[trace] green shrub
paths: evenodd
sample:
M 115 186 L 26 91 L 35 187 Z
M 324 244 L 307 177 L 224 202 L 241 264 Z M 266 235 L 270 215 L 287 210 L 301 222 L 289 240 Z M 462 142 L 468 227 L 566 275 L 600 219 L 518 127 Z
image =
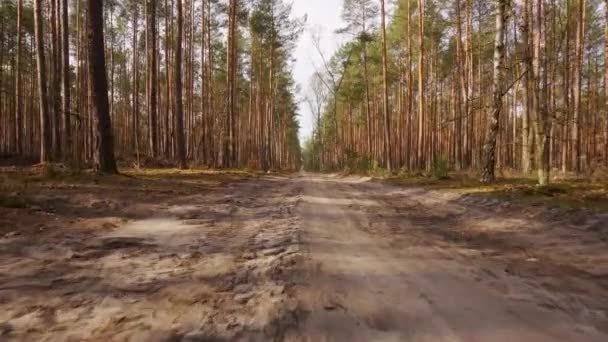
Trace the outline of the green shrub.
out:
M 346 159 L 345 166 L 347 172 L 360 173 L 366 173 L 370 171 L 372 166 L 368 157 L 367 156 L 358 154 L 356 151 L 349 150 L 345 150 L 345 155 Z
M 381 166 L 380 165 L 378 161 L 374 160 L 372 164 L 372 167 L 370 171 L 371 175 L 375 177 L 384 178 L 388 177 L 390 175 L 387 169 L 386 169 Z
M 436 157 L 433 162 L 432 172 L 432 176 L 437 179 L 439 180 L 448 179 L 449 177 L 449 168 L 448 161 L 444 158 L 440 157 Z

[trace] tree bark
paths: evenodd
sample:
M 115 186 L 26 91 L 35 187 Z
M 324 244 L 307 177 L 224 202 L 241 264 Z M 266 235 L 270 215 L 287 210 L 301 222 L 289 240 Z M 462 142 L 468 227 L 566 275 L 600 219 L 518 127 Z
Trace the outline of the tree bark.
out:
M 50 94 L 52 110 L 51 109 L 51 114 L 53 125 L 52 137 L 54 150 L 54 158 L 59 161 L 62 157 L 62 151 L 63 147 L 61 126 L 62 126 L 63 119 L 61 113 L 61 93 L 61 66 L 62 62 L 61 53 L 61 41 L 59 31 L 59 0 L 50 0 L 51 4 L 51 13 L 50 17 L 51 35 L 51 75 Z
M 424 38 L 425 34 L 424 27 L 424 12 L 425 0 L 418 0 L 419 34 L 419 50 L 418 73 L 418 125 L 417 168 L 422 169 L 425 167 L 424 162 L 425 155 L 424 154 L 425 141 L 424 136 L 425 114 L 424 73 L 425 54 L 424 47 Z
M 133 53 L 133 83 L 132 106 L 133 114 L 132 112 L 133 120 L 132 129 L 133 139 L 136 156 L 136 164 L 138 168 L 140 165 L 140 157 L 139 134 L 140 123 L 139 116 L 139 64 L 138 29 L 139 11 L 138 6 L 135 2 L 134 6 L 133 21 Z
M 488 118 L 488 124 L 486 140 L 484 146 L 484 157 L 481 180 L 485 183 L 491 183 L 495 181 L 496 155 L 497 136 L 499 129 L 499 123 L 503 102 L 503 72 L 505 56 L 505 32 L 507 17 L 507 11 L 509 4 L 509 0 L 497 0 L 495 44 L 493 62 L 493 108 L 491 113 Z
M 604 165 L 608 168 L 608 0 L 604 0 L 605 12 L 605 21 L 606 19 L 605 28 L 605 38 L 604 59 L 605 59 L 604 64 L 605 71 L 604 74 L 605 90 L 605 102 L 606 100 L 604 111 Z
M 146 80 L 147 105 L 149 121 L 149 137 L 150 153 L 152 157 L 157 157 L 159 152 L 158 145 L 158 115 L 157 96 L 158 92 L 157 73 L 157 43 L 156 14 L 156 0 L 147 0 L 146 9 L 146 44 L 147 56 L 146 61 L 147 65 Z
M 228 94 L 227 105 L 227 137 L 227 146 L 224 147 L 227 152 L 225 159 L 226 164 L 231 167 L 235 166 L 236 158 L 236 142 L 235 129 L 236 125 L 235 121 L 236 113 L 236 86 L 237 50 L 237 0 L 230 0 L 228 17 L 229 15 L 228 41 L 227 52 L 227 90 Z
M 61 22 L 62 50 L 62 73 L 61 77 L 63 94 L 62 101 L 62 117 L 63 141 L 65 145 L 63 152 L 64 152 L 63 160 L 68 162 L 71 158 L 72 137 L 71 126 L 71 117 L 70 105 L 71 101 L 70 80 L 69 44 L 69 30 L 68 7 L 68 0 L 61 0 Z
M 526 68 L 526 74 L 524 79 L 525 85 L 524 87 L 525 91 L 526 106 L 524 114 L 522 118 L 522 172 L 526 174 L 530 173 L 532 165 L 532 150 L 534 140 L 531 134 L 531 127 L 530 122 L 533 99 L 532 79 L 533 67 L 530 45 L 531 46 L 531 8 L 530 0 L 525 0 L 523 4 L 524 8 L 524 12 L 522 28 L 523 54 L 524 63 Z
M 17 5 L 17 46 L 15 64 L 15 115 L 14 138 L 14 148 L 16 153 L 19 154 L 23 153 L 24 149 L 24 144 L 23 137 L 24 133 L 23 126 L 22 95 L 21 90 L 22 87 L 21 82 L 22 77 L 21 74 L 21 56 L 23 35 L 22 34 L 23 8 L 23 0 L 18 0 Z
M 390 119 L 388 86 L 387 55 L 386 27 L 385 20 L 385 0 L 380 0 L 381 10 L 381 21 L 382 43 L 383 84 L 383 105 L 384 127 L 384 137 L 385 155 L 387 171 L 391 174 L 392 168 L 391 161 L 392 157 L 391 148 L 392 140 L 391 142 Z
M 533 101 L 533 121 L 536 134 L 536 158 L 538 173 L 538 182 L 540 186 L 544 186 L 548 184 L 550 179 L 549 150 L 549 139 L 550 125 L 546 105 L 546 98 L 541 81 L 541 59 L 543 54 L 541 41 L 543 41 L 543 0 L 537 0 L 536 5 L 536 26 L 534 40 L 533 69 L 534 96 Z
M 34 7 L 35 33 L 37 66 L 38 76 L 38 89 L 40 112 L 40 134 L 41 138 L 40 155 L 40 162 L 44 164 L 50 161 L 50 151 L 52 147 L 52 135 L 50 123 L 47 89 L 47 85 L 44 46 L 44 29 L 42 7 L 42 0 L 34 0 Z
M 574 112 L 572 134 L 573 152 L 572 157 L 573 171 L 578 174 L 581 170 L 581 146 L 580 127 L 582 100 L 582 71 L 584 56 L 585 19 L 586 7 L 586 0 L 578 0 L 578 12 L 575 48 L 574 82 Z
M 184 117 L 182 91 L 182 41 L 184 21 L 183 20 L 183 0 L 177 0 L 177 31 L 175 45 L 174 87 L 175 105 L 174 115 L 176 136 L 177 154 L 180 169 L 186 169 L 187 167 L 185 142 L 184 133 Z
M 88 71 L 90 82 L 92 115 L 95 121 L 95 147 L 93 153 L 93 158 L 94 168 L 97 172 L 107 174 L 113 174 L 117 173 L 117 169 L 114 154 L 114 145 L 111 119 L 109 113 L 108 84 L 106 70 L 105 49 L 103 27 L 104 23 L 103 14 L 103 0 L 87 0 L 88 5 L 87 16 L 88 49 L 89 67 Z

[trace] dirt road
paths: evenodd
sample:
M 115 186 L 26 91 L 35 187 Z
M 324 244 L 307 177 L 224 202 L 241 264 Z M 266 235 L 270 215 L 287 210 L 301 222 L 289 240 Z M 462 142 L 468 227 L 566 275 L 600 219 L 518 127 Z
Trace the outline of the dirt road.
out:
M 606 245 L 581 233 L 583 227 L 546 227 L 548 223 L 531 219 L 516 209 L 503 211 L 489 210 L 484 204 L 462 203 L 456 195 L 429 192 L 419 189 L 400 189 L 356 178 L 344 179 L 311 176 L 302 179 L 304 191 L 297 213 L 301 214 L 304 246 L 309 253 L 309 274 L 298 294 L 307 315 L 296 333 L 290 336 L 293 340 L 323 341 L 608 341 L 606 273 L 593 277 L 594 267 L 606 267 Z M 586 264 L 576 264 L 572 251 L 585 254 Z
M 400 188 L 365 179 L 310 175 L 210 181 L 205 175 L 120 180 L 75 186 L 68 184 L 30 185 L 19 192 L 28 205 L 18 208 L 0 208 L 0 340 L 35 341 L 421 341 L 608 341 L 608 216 L 546 208 L 526 208 L 513 204 L 415 188 Z
M 290 283 L 288 277 L 299 256 L 299 223 L 294 211 L 299 188 L 285 178 L 243 179 L 239 176 L 209 181 L 210 175 L 177 175 L 156 178 L 142 177 L 101 179 L 74 186 L 71 182 L 29 185 L 19 192 L 28 206 L 12 209 L 0 208 L 0 341 L 216 341 L 242 339 L 267 340 L 268 336 L 280 336 L 285 329 L 294 324 L 297 304 L 289 293 Z

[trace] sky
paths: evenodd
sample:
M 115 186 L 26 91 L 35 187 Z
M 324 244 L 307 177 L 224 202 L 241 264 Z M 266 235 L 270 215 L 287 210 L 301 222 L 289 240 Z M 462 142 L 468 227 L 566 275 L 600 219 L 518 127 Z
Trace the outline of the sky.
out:
M 313 116 L 305 100 L 308 89 L 309 82 L 315 71 L 315 67 L 321 67 L 321 60 L 311 40 L 311 32 L 319 33 L 321 37 L 321 47 L 325 56 L 329 57 L 334 53 L 339 46 L 342 38 L 334 32 L 338 29 L 344 27 L 341 17 L 342 0 L 293 0 L 293 15 L 297 17 L 307 16 L 306 28 L 300 38 L 294 55 L 296 58 L 296 63 L 294 67 L 294 77 L 302 89 L 299 95 L 300 105 L 300 125 L 301 123 L 300 136 L 301 142 L 311 135 L 313 130 Z

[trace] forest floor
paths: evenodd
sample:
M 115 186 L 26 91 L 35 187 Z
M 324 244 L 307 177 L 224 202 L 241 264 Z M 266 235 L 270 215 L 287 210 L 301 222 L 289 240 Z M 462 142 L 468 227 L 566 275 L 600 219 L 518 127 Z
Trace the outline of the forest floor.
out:
M 91 340 L 132 341 L 346 341 L 604 341 L 608 339 L 608 213 L 600 207 L 566 206 L 494 196 L 421 184 L 401 184 L 364 178 L 306 174 L 278 175 L 199 171 L 181 172 L 168 170 L 130 171 L 123 176 L 45 175 L 29 170 L 4 170 L 0 174 L 0 340 L 73 341 Z

